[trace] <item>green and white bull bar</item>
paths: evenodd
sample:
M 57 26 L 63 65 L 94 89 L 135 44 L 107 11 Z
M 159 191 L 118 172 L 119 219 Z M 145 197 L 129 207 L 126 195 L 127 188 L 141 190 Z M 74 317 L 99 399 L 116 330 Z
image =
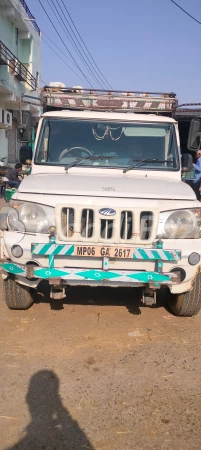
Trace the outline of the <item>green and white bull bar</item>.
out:
M 48 256 L 48 267 L 43 267 L 31 265 L 25 266 L 7 261 L 2 264 L 3 270 L 14 275 L 30 278 L 44 279 L 46 280 L 59 279 L 68 284 L 87 284 L 88 281 L 99 284 L 108 284 L 128 285 L 137 284 L 135 285 L 151 284 L 159 287 L 160 284 L 176 284 L 180 281 L 175 273 L 167 273 L 163 272 L 163 262 L 178 262 L 181 258 L 181 250 L 164 250 L 162 241 L 158 241 L 155 248 L 133 248 L 132 260 L 137 261 L 154 261 L 156 264 L 156 271 L 120 270 L 112 270 L 108 269 L 108 258 L 103 258 L 103 269 L 87 269 L 55 268 L 55 257 L 63 256 L 74 257 L 74 245 L 70 244 L 57 244 L 54 237 L 51 237 L 49 243 L 45 244 L 37 243 L 31 246 L 32 255 L 43 256 Z

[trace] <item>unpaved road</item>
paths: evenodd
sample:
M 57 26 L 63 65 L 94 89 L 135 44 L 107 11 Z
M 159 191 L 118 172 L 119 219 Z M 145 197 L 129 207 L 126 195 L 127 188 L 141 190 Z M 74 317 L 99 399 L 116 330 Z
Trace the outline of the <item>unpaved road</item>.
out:
M 27 311 L 9 311 L 4 304 L 0 302 L 0 359 L 1 363 L 0 404 L 0 449 L 37 450 L 41 449 L 68 450 L 201 450 L 201 314 L 193 318 L 175 318 L 162 304 L 155 308 L 144 307 L 134 298 L 132 289 L 104 289 L 72 288 L 62 310 L 61 304 L 55 301 L 50 304 L 44 294 L 39 294 L 33 307 Z

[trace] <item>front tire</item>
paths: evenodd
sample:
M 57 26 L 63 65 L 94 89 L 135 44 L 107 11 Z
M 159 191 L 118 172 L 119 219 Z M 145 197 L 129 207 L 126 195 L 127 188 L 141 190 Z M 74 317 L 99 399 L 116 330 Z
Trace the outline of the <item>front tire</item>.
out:
M 29 287 L 21 285 L 14 280 L 13 278 L 9 277 L 7 279 L 3 281 L 3 298 L 9 309 L 21 310 L 25 310 L 29 308 L 33 303 L 33 296 Z
M 179 294 L 172 294 L 169 300 L 168 299 L 168 304 L 172 312 L 177 316 L 183 316 L 190 317 L 196 315 L 200 311 L 201 307 L 201 273 L 198 273 L 192 284 L 192 290 L 185 293 Z

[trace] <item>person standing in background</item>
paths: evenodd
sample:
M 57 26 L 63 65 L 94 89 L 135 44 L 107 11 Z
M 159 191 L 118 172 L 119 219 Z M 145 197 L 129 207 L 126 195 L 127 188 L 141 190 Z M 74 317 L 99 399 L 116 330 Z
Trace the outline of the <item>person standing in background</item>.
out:
M 198 200 L 200 200 L 201 196 L 201 194 L 199 190 L 200 186 L 201 178 L 201 150 L 198 150 L 196 153 L 197 162 L 194 164 L 193 165 L 193 166 L 195 170 L 193 185 L 193 189 L 195 193 Z

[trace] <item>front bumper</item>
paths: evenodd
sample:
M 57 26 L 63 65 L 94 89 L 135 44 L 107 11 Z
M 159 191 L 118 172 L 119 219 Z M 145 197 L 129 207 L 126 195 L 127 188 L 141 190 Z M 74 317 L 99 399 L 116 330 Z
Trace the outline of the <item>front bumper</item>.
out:
M 89 285 L 97 285 L 132 286 L 141 286 L 148 284 L 153 286 L 173 284 L 176 284 L 180 282 L 178 276 L 174 273 L 164 273 L 154 272 L 138 271 L 108 270 L 110 271 L 90 269 L 91 270 L 84 269 L 62 268 L 60 269 L 47 267 L 25 266 L 7 261 L 2 264 L 2 269 L 7 273 L 12 274 L 18 277 L 24 277 L 28 279 L 54 280 L 61 280 L 63 284 L 76 285 L 88 284 Z
M 127 274 L 126 278 L 114 277 L 110 279 L 103 277 L 103 279 L 93 277 L 76 275 L 82 271 L 86 272 L 93 271 L 93 274 L 97 272 L 102 272 L 103 268 L 103 258 L 78 257 L 70 255 L 55 256 L 55 261 L 54 268 L 61 270 L 67 270 L 70 274 L 64 278 L 60 278 L 64 283 L 69 284 L 76 285 L 80 284 L 94 286 L 104 285 L 115 286 L 137 286 L 137 280 L 127 275 L 137 275 L 139 273 L 157 276 L 158 271 L 156 265 L 157 262 L 149 259 L 145 260 L 133 259 L 109 259 L 107 273 L 111 272 L 123 276 Z M 49 239 L 47 235 L 33 235 L 18 233 L 10 231 L 5 231 L 1 233 L 1 259 L 7 264 L 14 264 L 17 268 L 8 271 L 8 266 L 5 266 L 3 276 L 5 278 L 11 273 L 15 274 L 18 282 L 32 287 L 36 287 L 40 280 L 49 278 L 40 278 L 37 272 L 37 278 L 32 277 L 28 278 L 26 274 L 27 269 L 31 270 L 30 264 L 36 264 L 35 269 L 43 268 L 47 271 L 49 264 L 48 265 L 49 256 L 33 254 L 31 250 L 31 242 L 34 246 L 39 242 L 44 245 L 49 244 Z M 178 294 L 189 291 L 191 288 L 193 279 L 196 277 L 197 272 L 201 270 L 200 262 L 195 265 L 189 265 L 189 257 L 192 252 L 196 252 L 201 254 L 201 239 L 182 239 L 180 240 L 164 240 L 163 249 L 168 250 L 179 248 L 181 249 L 181 259 L 175 260 L 167 260 L 163 261 L 163 266 L 160 275 L 166 274 L 171 274 L 171 278 L 167 280 L 160 277 L 160 284 L 167 284 L 172 294 Z M 172 276 L 172 271 L 181 268 L 185 274 L 185 278 L 182 282 L 176 283 L 176 279 Z M 19 259 L 14 257 L 11 250 L 12 246 L 19 244 L 23 250 L 23 256 Z M 140 284 L 145 283 L 144 278 L 139 281 Z
M 32 265 L 22 265 L 9 261 L 5 261 L 2 265 L 3 270 L 18 277 L 24 277 L 31 280 L 35 279 L 50 280 L 51 284 L 58 282 L 65 284 L 77 284 L 121 286 L 142 286 L 147 284 L 153 287 L 160 287 L 160 285 L 176 284 L 180 283 L 180 278 L 178 274 L 172 273 L 167 273 L 163 271 L 163 261 L 176 262 L 181 259 L 181 254 L 180 250 L 164 250 L 159 242 L 157 247 L 146 249 L 134 247 L 130 249 L 131 254 L 130 259 L 136 261 L 141 260 L 154 262 L 155 266 L 155 270 L 113 270 L 109 268 L 109 258 L 105 257 L 102 258 L 102 269 L 98 268 L 73 268 L 73 257 L 76 253 L 74 245 L 58 244 L 53 237 L 48 244 L 35 243 L 31 246 L 32 258 L 36 255 L 48 257 L 48 267 L 44 267 Z M 60 256 L 66 256 L 71 258 L 72 265 L 69 267 L 57 267 L 56 262 Z

